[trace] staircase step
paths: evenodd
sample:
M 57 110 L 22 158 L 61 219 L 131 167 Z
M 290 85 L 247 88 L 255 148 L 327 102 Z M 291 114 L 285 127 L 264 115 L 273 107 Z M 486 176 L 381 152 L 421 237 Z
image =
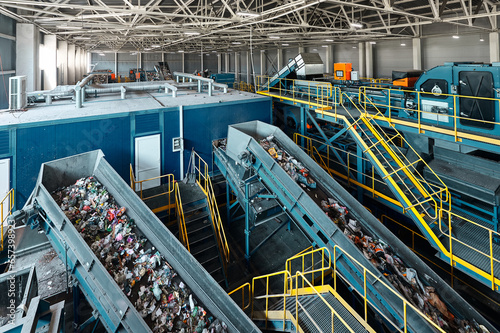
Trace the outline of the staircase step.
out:
M 206 220 L 199 220 L 196 222 L 192 222 L 186 226 L 186 228 L 188 235 L 191 234 L 207 229 L 208 232 L 212 233 L 211 226 L 211 225 L 208 219 L 204 219 Z M 210 230 L 208 230 L 209 229 L 210 227 Z
M 203 202 L 192 205 L 186 204 L 183 204 L 183 211 L 185 215 L 186 215 L 192 212 L 203 209 L 203 208 L 207 207 L 207 203 L 206 202 Z
M 206 240 L 212 237 L 213 239 L 213 234 L 212 232 L 208 232 L 202 233 L 199 232 L 190 237 L 189 235 L 188 239 L 190 246 L 191 249 L 191 245 L 194 245 L 198 243 Z
M 190 247 L 191 249 L 191 254 L 196 257 L 198 255 L 206 251 L 210 251 L 212 249 L 217 247 L 216 241 L 212 242 L 207 241 L 207 242 L 197 244 L 196 246 Z
M 204 219 L 208 219 L 208 215 L 209 215 L 207 211 L 205 211 L 187 216 L 185 214 L 185 223 L 187 224 L 192 223 L 199 220 Z
M 208 244 L 206 245 L 210 248 L 202 252 L 200 252 L 196 255 L 193 256 L 203 265 L 215 259 L 217 259 L 218 261 L 219 255 L 217 248 Z
M 220 261 L 214 261 L 207 265 L 203 265 L 203 266 L 207 272 L 211 275 L 212 275 L 219 271 L 219 272 L 222 271 L 222 267 Z

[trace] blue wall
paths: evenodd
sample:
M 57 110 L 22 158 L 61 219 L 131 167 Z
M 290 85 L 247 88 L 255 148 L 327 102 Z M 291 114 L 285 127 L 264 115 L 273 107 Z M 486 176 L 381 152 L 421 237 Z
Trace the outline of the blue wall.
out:
M 172 138 L 179 136 L 179 109 L 176 107 L 121 114 L 110 116 L 93 117 L 38 123 L 27 123 L 0 129 L 0 158 L 12 158 L 12 186 L 16 191 L 16 208 L 21 208 L 33 190 L 41 164 L 47 161 L 97 149 L 102 149 L 108 162 L 112 165 L 124 180 L 129 181 L 129 166 L 134 160 L 134 139 L 143 135 L 162 134 L 162 174 L 173 173 L 177 180 L 180 176 L 180 152 L 172 152 Z M 211 166 L 211 140 L 227 137 L 227 125 L 253 120 L 270 121 L 271 99 L 260 99 L 256 101 L 246 101 L 242 103 L 229 103 L 184 107 L 185 168 L 187 168 L 190 152 L 193 147 Z

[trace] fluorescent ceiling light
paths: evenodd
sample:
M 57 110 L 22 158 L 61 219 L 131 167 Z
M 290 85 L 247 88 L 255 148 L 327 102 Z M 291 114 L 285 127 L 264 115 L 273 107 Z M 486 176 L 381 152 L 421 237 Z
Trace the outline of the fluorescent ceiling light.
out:
M 261 16 L 261 14 L 256 12 L 250 11 L 240 11 L 236 12 L 236 15 L 240 16 L 253 17 L 257 17 Z
M 91 38 L 92 37 L 78 36 L 74 36 L 73 39 L 80 40 L 90 40 Z
M 357 22 L 354 22 L 350 23 L 350 26 L 353 28 L 361 28 L 363 27 L 362 23 Z
M 105 56 L 105 54 L 103 53 L 99 53 L 99 56 Z
M 283 43 L 282 46 L 289 46 L 289 44 L 287 43 Z
M 314 51 L 318 51 L 315 47 L 313 50 Z
M 355 49 L 358 47 L 354 46 L 351 48 Z
M 280 36 L 269 36 L 270 39 L 280 39 Z
M 457 39 L 461 38 L 457 35 L 453 35 L 452 38 Z
M 215 53 L 218 51 L 214 50 L 211 52 Z
M 373 44 L 378 44 L 374 41 L 370 41 L 370 44 L 375 45 Z
M 177 51 L 180 53 L 184 53 L 184 51 L 182 50 Z
M 233 45 L 239 45 L 243 43 L 240 42 L 232 42 Z
M 153 48 L 157 48 L 162 46 L 158 44 L 157 44 L 152 44 L 151 47 Z
M 406 44 L 404 43 L 399 44 L 402 46 L 406 46 Z
M 57 26 L 58 29 L 77 29 L 75 30 L 85 29 L 81 26 Z
M 184 34 L 189 35 L 200 35 L 200 32 L 194 31 L 185 31 Z
M 144 51 L 148 51 L 152 49 L 150 48 L 144 48 Z
M 332 42 L 335 40 L 331 39 L 325 39 L 326 42 Z
M 327 45 L 322 45 L 322 47 L 327 48 L 329 46 Z
M 480 38 L 479 40 L 480 42 L 484 42 L 484 38 Z

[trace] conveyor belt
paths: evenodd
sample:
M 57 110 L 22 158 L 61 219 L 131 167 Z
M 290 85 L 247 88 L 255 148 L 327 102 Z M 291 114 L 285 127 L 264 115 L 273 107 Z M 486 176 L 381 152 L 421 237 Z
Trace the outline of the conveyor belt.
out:
M 44 220 L 43 226 L 49 240 L 64 263 L 67 259 L 69 269 L 78 281 L 81 289 L 92 306 L 97 309 L 107 330 L 111 332 L 151 332 L 151 330 L 118 286 L 50 195 L 52 191 L 74 183 L 77 179 L 93 175 L 106 187 L 118 204 L 127 208 L 127 215 L 135 221 L 137 227 L 150 242 L 168 261 L 182 279 L 190 288 L 199 300 L 213 315 L 226 323 L 230 332 L 259 332 L 258 328 L 253 323 L 240 309 L 216 282 L 146 206 L 103 157 L 102 151 L 94 151 L 43 164 L 34 190 L 27 203 L 26 210 L 28 205 L 36 206 Z
M 347 207 L 352 216 L 360 222 L 368 233 L 387 242 L 405 263 L 418 271 L 421 278 L 427 277 L 425 282 L 439 290 L 442 295 L 446 295 L 446 300 L 459 315 L 470 320 L 474 319 L 488 327 L 492 331 L 496 331 L 481 315 L 474 310 L 452 289 L 344 189 L 285 135 L 279 128 L 256 121 L 229 126 L 226 153 L 219 149 L 215 149 L 215 162 L 220 169 L 226 168 L 224 162 L 245 164 L 241 152 L 250 152 L 252 156 L 247 159 L 246 166 L 254 170 L 263 184 L 272 192 L 277 195 L 281 205 L 310 238 L 320 247 L 325 246 L 333 253 L 333 248 L 337 244 L 377 276 L 377 280 L 369 279 L 368 298 L 384 315 L 402 325 L 403 311 L 400 300 L 390 292 L 381 287 L 377 281 L 382 280 L 390 285 L 386 279 L 363 255 L 357 248 L 324 213 L 296 182 L 291 178 L 256 141 L 273 134 L 276 141 L 307 168 L 314 180 L 324 188 L 330 197 L 338 199 Z M 358 291 L 362 291 L 362 274 L 345 259 L 339 258 L 337 267 Z M 433 331 L 426 321 L 416 315 L 408 314 L 408 327 L 412 332 Z M 232 179 L 236 184 L 239 179 Z

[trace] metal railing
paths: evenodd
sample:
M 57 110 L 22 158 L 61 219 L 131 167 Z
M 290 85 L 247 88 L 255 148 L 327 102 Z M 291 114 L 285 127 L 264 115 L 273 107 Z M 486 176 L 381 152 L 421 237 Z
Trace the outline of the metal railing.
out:
M 326 284 L 324 279 L 325 275 L 324 273 L 329 271 L 331 268 L 331 257 L 330 253 L 328 249 L 324 247 L 317 249 L 313 249 L 296 255 L 288 259 L 287 260 L 285 266 L 287 271 L 291 272 L 295 271 L 299 271 L 304 275 L 310 276 L 310 280 L 314 285 L 318 274 L 322 285 Z M 295 267 L 297 262 L 300 264 L 298 268 Z M 319 263 L 320 267 L 316 267 Z
M 173 174 L 168 174 L 155 177 L 138 181 L 135 178 L 132 165 L 130 165 L 130 185 L 133 190 L 138 194 L 141 200 L 145 201 L 160 197 L 165 196 L 167 200 L 167 205 L 163 205 L 162 207 L 167 206 L 169 213 L 172 208 L 173 202 L 173 198 L 175 179 Z M 144 184 L 151 181 L 157 181 L 166 185 L 166 189 L 162 192 L 158 193 L 145 197 L 143 192 L 144 190 Z
M 460 142 L 462 138 L 468 138 L 477 141 L 487 143 L 499 144 L 500 140 L 482 135 L 475 135 L 470 133 L 460 132 L 458 125 L 463 119 L 475 125 L 462 125 L 469 127 L 471 126 L 482 127 L 481 125 L 486 125 L 490 127 L 500 126 L 500 122 L 489 121 L 461 116 L 457 108 L 459 99 L 464 98 L 476 101 L 493 101 L 495 104 L 494 110 L 499 110 L 500 106 L 500 99 L 494 98 L 481 97 L 447 94 L 441 94 L 411 90 L 385 88 L 381 87 L 359 87 L 359 98 L 360 104 L 364 105 L 366 110 L 366 104 L 368 100 L 378 108 L 384 108 L 388 110 L 387 117 L 389 125 L 404 123 L 406 125 L 418 128 L 419 134 L 426 130 L 446 134 L 454 136 L 456 142 Z M 435 98 L 443 97 L 442 101 L 448 104 L 447 111 L 453 104 L 453 114 L 448 113 L 442 114 L 424 110 L 421 109 L 421 100 L 426 97 Z M 399 106 L 391 104 L 391 95 L 396 98 L 406 93 L 410 93 L 416 96 L 416 109 L 406 107 L 406 105 Z M 416 123 L 409 123 L 402 118 L 394 119 L 391 114 L 391 110 L 415 115 Z M 371 89 L 376 89 L 382 93 L 381 98 L 367 98 L 366 88 Z M 429 124 L 429 120 L 435 119 L 447 119 L 438 122 L 437 126 L 435 122 Z M 449 126 L 453 129 L 446 129 L 441 127 L 445 125 Z M 386 99 L 386 102 L 381 101 L 380 99 Z
M 242 301 L 241 308 L 243 310 L 245 310 L 250 307 L 251 303 L 251 293 L 252 289 L 250 283 L 247 282 L 239 287 L 228 293 L 228 295 L 231 295 L 236 293 L 236 292 L 241 290 L 241 303 Z M 247 295 L 246 301 L 245 299 L 245 295 Z M 247 291 L 247 293 L 244 292 Z
M 181 194 L 180 193 L 179 187 L 177 181 L 174 186 L 174 193 L 176 204 L 175 206 L 178 225 L 179 231 L 179 237 L 181 241 L 190 253 L 190 247 L 187 232 L 186 224 L 183 210 Z
M 229 262 L 230 252 L 224 228 L 217 203 L 211 180 L 209 173 L 209 168 L 207 163 L 194 151 L 192 151 L 192 163 L 196 176 L 197 182 L 206 196 L 215 234 L 222 259 L 222 261 L 225 275 L 227 271 L 227 263 Z
M 368 317 L 368 305 L 382 317 L 392 324 L 397 331 L 406 333 L 408 332 L 407 319 L 408 311 L 411 310 L 434 327 L 437 331 L 445 333 L 445 331 L 439 327 L 439 325 L 433 321 L 416 307 L 408 301 L 390 286 L 380 279 L 377 275 L 373 273 L 340 247 L 334 245 L 333 262 L 334 286 L 334 290 L 337 291 L 337 276 L 343 279 L 345 283 L 351 286 L 363 300 L 364 314 L 365 322 Z M 397 324 L 392 322 L 392 320 L 383 314 L 367 297 L 368 276 L 380 286 L 381 285 L 398 298 L 399 298 L 402 304 L 404 325 L 402 329 Z M 363 281 L 362 291 L 359 290 L 346 279 L 337 270 L 337 262 L 341 256 L 357 267 L 358 271 L 362 271 Z
M 1 201 L 0 204 L 0 214 L 1 219 L 0 228 L 0 234 L 1 240 L 0 247 L 0 251 L 3 251 L 4 247 L 4 225 L 7 219 L 11 214 L 14 207 L 14 202 L 15 198 L 14 193 L 14 189 L 11 189 Z

